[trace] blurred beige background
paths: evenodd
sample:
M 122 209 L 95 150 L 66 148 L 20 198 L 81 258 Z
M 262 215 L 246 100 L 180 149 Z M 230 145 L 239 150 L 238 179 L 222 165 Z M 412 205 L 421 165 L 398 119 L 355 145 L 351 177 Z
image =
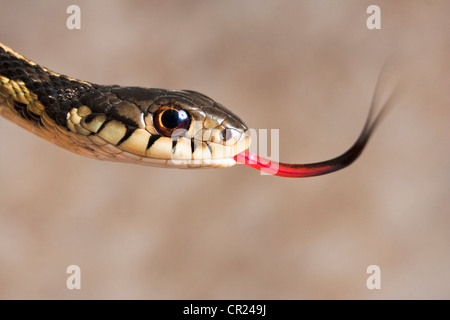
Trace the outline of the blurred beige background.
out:
M 280 160 L 295 162 L 321 161 L 339 155 L 354 142 L 365 120 L 379 70 L 388 56 L 400 56 L 391 73 L 407 86 L 400 101 L 378 129 L 359 160 L 347 169 L 330 175 L 306 179 L 286 179 L 259 175 L 255 170 L 240 165 L 229 169 L 183 171 L 94 161 L 65 151 L 0 118 L 0 298 L 73 298 L 228 299 L 232 298 L 279 299 L 341 298 L 345 299 L 450 298 L 450 202 L 449 198 L 450 36 L 450 1 L 132 1 L 0 1 L 0 41 L 29 58 L 57 72 L 98 83 L 199 90 L 227 106 L 254 128 L 280 128 Z M 66 6 L 76 3 L 81 7 L 82 29 L 73 31 L 66 29 Z M 366 28 L 366 8 L 373 3 L 381 6 L 382 30 L 370 31 Z M 82 290 L 66 289 L 66 268 L 73 263 L 82 267 Z M 366 289 L 366 268 L 373 263 L 381 267 L 381 290 Z M 394 87 L 386 86 L 385 95 Z

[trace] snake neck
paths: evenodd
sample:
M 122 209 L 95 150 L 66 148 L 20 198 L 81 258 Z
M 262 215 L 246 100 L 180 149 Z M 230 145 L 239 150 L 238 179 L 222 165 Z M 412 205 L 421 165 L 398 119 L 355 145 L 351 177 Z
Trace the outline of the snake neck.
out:
M 109 159 L 112 151 L 120 153 L 111 146 L 109 152 L 102 152 L 99 148 L 109 144 L 98 137 L 90 137 L 91 132 L 80 127 L 78 113 L 73 111 L 83 110 L 83 101 L 87 103 L 104 95 L 100 90 L 100 86 L 58 74 L 29 60 L 6 46 L 0 43 L 0 115 L 35 134 L 68 150 L 88 157 L 100 159 Z
M 12 109 L 20 116 L 29 121 L 36 124 L 45 111 L 48 118 L 56 122 L 62 126 L 66 126 L 67 119 L 67 113 L 74 108 L 78 108 L 82 105 L 79 99 L 82 95 L 96 90 L 94 85 L 87 82 L 76 80 L 63 75 L 58 74 L 43 67 L 26 58 L 4 45 L 0 43 L 0 95 L 3 100 L 3 105 L 7 104 Z

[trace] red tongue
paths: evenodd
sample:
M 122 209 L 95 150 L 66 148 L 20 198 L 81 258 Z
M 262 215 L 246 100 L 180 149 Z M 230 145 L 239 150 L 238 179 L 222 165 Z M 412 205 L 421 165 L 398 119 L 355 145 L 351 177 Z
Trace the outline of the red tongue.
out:
M 304 165 L 300 164 L 295 164 L 281 163 L 268 160 L 248 151 L 243 151 L 235 156 L 234 159 L 238 162 L 266 173 L 271 174 L 276 176 L 296 178 L 316 176 L 321 175 L 341 169 L 335 166 L 331 163 L 326 163 L 308 164 Z
M 268 160 L 248 151 L 244 151 L 238 154 L 234 157 L 235 161 L 241 163 L 266 173 L 278 176 L 295 178 L 317 176 L 333 172 L 344 168 L 352 163 L 359 157 L 366 145 L 373 132 L 387 112 L 393 105 L 398 95 L 398 91 L 394 91 L 389 97 L 375 117 L 375 108 L 378 103 L 380 93 L 379 88 L 381 80 L 381 73 L 377 83 L 367 119 L 363 129 L 360 135 L 354 144 L 344 153 L 332 159 L 315 163 L 303 164 L 294 164 L 282 163 Z
M 355 161 L 362 152 L 374 130 L 389 106 L 390 99 L 385 106 L 375 118 L 372 122 L 373 107 L 370 111 L 364 127 L 360 135 L 354 144 L 344 153 L 334 158 L 320 162 L 305 164 L 293 164 L 277 162 L 268 160 L 248 151 L 244 151 L 238 154 L 234 158 L 236 161 L 269 174 L 285 177 L 299 178 L 304 177 L 318 176 L 336 171 L 346 167 Z

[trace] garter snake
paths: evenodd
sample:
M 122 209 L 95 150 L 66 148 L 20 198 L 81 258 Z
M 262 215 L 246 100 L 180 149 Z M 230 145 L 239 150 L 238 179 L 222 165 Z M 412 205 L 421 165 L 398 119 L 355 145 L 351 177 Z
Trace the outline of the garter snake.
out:
M 74 79 L 54 72 L 33 62 L 0 43 L 0 115 L 25 128 L 41 137 L 75 153 L 102 160 L 129 162 L 154 166 L 184 168 L 207 167 L 230 167 L 239 162 L 273 175 L 288 177 L 307 177 L 321 175 L 339 170 L 349 165 L 359 157 L 376 126 L 392 101 L 392 95 L 377 116 L 373 115 L 374 104 L 373 100 L 366 124 L 357 140 L 346 152 L 330 160 L 307 164 L 289 164 L 266 160 L 248 151 L 251 140 L 250 130 L 241 119 L 219 103 L 201 93 L 188 90 L 175 90 L 135 87 L 123 87 L 116 85 L 100 85 Z
M 234 156 L 250 146 L 250 137 L 247 126 L 235 115 L 219 103 L 200 93 L 186 90 L 180 91 L 152 88 L 109 86 L 95 84 L 70 78 L 56 73 L 29 60 L 0 43 L 0 114 L 45 139 L 73 152 L 96 159 L 139 163 L 154 166 L 183 168 L 208 166 L 213 167 L 227 167 L 235 164 Z

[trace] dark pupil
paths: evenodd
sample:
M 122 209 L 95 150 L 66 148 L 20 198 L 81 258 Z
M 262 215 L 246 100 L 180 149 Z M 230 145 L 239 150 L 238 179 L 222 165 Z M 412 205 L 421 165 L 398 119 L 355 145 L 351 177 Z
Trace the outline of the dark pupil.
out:
M 180 111 L 172 109 L 167 110 L 162 113 L 161 117 L 161 122 L 163 126 L 169 129 L 173 129 L 178 127 L 183 120 L 183 115 L 184 111 Z

